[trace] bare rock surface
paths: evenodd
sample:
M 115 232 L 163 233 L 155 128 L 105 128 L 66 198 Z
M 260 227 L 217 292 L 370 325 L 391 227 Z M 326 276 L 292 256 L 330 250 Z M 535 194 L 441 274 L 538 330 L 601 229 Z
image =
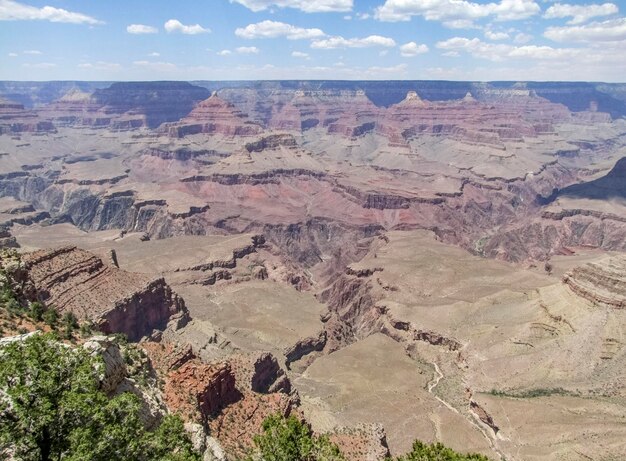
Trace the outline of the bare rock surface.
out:
M 154 329 L 163 329 L 173 316 L 184 317 L 188 315 L 183 302 L 162 279 L 126 272 L 104 264 L 102 260 L 91 253 L 74 247 L 63 247 L 55 249 L 38 251 L 24 255 L 23 260 L 26 268 L 35 286 L 45 297 L 45 301 L 61 313 L 72 312 L 80 319 L 94 322 L 100 330 L 106 333 L 120 332 L 125 334 L 131 339 L 138 339 L 143 336 L 151 334 Z

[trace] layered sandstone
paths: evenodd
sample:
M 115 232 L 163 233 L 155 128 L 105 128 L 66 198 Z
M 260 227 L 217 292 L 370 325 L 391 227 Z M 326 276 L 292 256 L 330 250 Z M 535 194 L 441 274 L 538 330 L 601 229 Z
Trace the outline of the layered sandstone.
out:
M 18 134 L 22 132 L 31 132 L 35 133 L 44 132 L 50 132 L 55 130 L 54 126 L 50 121 L 42 120 L 36 112 L 25 109 L 24 105 L 0 98 L 0 135 L 5 134 Z
M 616 256 L 596 262 L 577 267 L 566 274 L 563 278 L 563 282 L 576 294 L 596 304 L 617 309 L 622 309 L 626 308 L 626 256 Z
M 197 104 L 192 111 L 178 122 L 165 125 L 163 129 L 167 131 L 170 136 L 180 138 L 188 135 L 199 134 L 207 134 L 211 135 L 218 134 L 231 137 L 234 136 L 250 136 L 259 134 L 262 130 L 260 126 L 247 120 L 247 116 L 238 110 L 231 104 L 223 100 L 215 93 L 211 97 Z
M 176 318 L 182 325 L 188 316 L 184 303 L 171 289 L 162 278 L 127 272 L 106 264 L 92 253 L 75 247 L 64 247 L 25 254 L 23 260 L 29 275 L 44 301 L 60 313 L 71 312 L 81 320 L 94 322 L 100 331 L 107 333 L 124 333 L 133 341 L 152 333 L 154 329 L 163 329 L 171 319 Z

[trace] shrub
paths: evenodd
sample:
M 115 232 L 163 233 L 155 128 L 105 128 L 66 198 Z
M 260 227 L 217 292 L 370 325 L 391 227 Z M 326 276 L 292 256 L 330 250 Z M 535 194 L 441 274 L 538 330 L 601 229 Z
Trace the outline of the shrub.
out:
M 158 428 L 147 432 L 140 419 L 141 402 L 134 394 L 125 393 L 109 399 L 98 387 L 96 373 L 102 362 L 82 349 L 67 347 L 57 341 L 52 334 L 30 336 L 22 341 L 11 342 L 0 349 L 0 422 L 0 453 L 13 452 L 14 458 L 25 461 L 78 460 L 104 461 L 114 459 L 133 461 L 196 461 L 200 458 L 193 450 L 189 438 L 184 431 L 182 421 L 175 417 L 166 417 Z

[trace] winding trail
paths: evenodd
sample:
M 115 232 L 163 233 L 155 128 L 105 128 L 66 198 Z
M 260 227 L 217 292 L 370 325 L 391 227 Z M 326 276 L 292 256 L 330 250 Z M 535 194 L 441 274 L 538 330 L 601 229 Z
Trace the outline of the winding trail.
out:
M 497 447 L 496 442 L 498 436 L 494 434 L 494 437 L 486 430 L 482 426 L 478 416 L 474 412 L 470 410 L 471 418 L 461 414 L 458 410 L 435 394 L 433 391 L 438 385 L 441 380 L 444 376 L 436 362 L 431 362 L 434 367 L 436 375 L 433 380 L 428 385 L 428 392 L 447 408 L 455 413 L 462 415 L 472 425 L 479 431 L 488 442 L 493 451 L 499 455 L 501 459 L 507 459 L 503 452 Z

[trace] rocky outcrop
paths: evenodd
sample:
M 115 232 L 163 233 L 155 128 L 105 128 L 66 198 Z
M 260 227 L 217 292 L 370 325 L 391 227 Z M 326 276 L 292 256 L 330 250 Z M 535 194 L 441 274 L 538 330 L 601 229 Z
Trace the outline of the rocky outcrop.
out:
M 597 305 L 618 309 L 622 309 L 626 308 L 626 256 L 616 256 L 574 268 L 563 277 L 563 281 L 574 293 Z
M 289 394 L 291 391 L 291 383 L 285 372 L 280 365 L 277 359 L 273 354 L 266 352 L 262 352 L 254 354 L 231 357 L 229 361 L 236 376 L 237 386 L 242 392 L 251 391 L 258 393 L 265 394 L 279 392 Z
M 44 132 L 50 132 L 55 131 L 54 125 L 49 121 L 41 119 L 36 112 L 25 109 L 24 105 L 0 98 L 0 135 L 5 134 L 18 134 L 22 132 L 29 132 L 33 133 Z
M 92 356 L 101 358 L 103 363 L 104 368 L 100 374 L 100 388 L 105 392 L 109 394 L 113 392 L 122 382 L 128 375 L 125 362 L 119 347 L 116 343 L 106 336 L 95 336 L 86 341 L 82 347 L 89 352 Z
M 232 459 L 242 459 L 253 447 L 253 436 L 262 432 L 262 422 L 269 416 L 279 414 L 288 416 L 294 412 L 297 402 L 294 398 L 283 393 L 261 394 L 246 392 L 241 399 L 225 408 L 208 422 L 209 430 L 212 436 L 219 440 L 220 444 Z
M 215 92 L 212 96 L 196 105 L 192 111 L 178 122 L 164 125 L 162 129 L 172 137 L 181 138 L 188 135 L 199 134 L 206 134 L 210 135 L 219 134 L 225 136 L 249 136 L 258 135 L 262 130 L 261 126 L 247 120 L 246 115 L 237 110 L 233 105 L 221 99 Z
M 241 396 L 235 386 L 235 376 L 229 364 L 225 363 L 205 364 L 198 361 L 190 361 L 169 374 L 166 379 L 164 392 L 167 405 L 170 410 L 181 415 L 185 420 L 205 424 L 221 410 L 227 406 L 239 400 Z
M 183 300 L 175 294 L 162 278 L 154 278 L 141 274 L 130 273 L 105 264 L 102 260 L 91 253 L 74 247 L 65 247 L 56 249 L 36 251 L 23 256 L 24 266 L 43 300 L 61 313 L 72 312 L 81 320 L 92 321 L 103 333 L 124 333 L 133 341 L 152 333 L 154 329 L 164 329 L 169 321 L 176 321 L 179 326 L 187 322 L 188 316 Z
M 378 461 L 386 459 L 391 455 L 388 448 L 385 431 L 382 425 L 378 424 L 371 424 L 369 425 L 361 425 L 356 427 L 340 428 L 328 434 L 330 441 L 336 444 L 340 449 L 346 460 L 355 461 Z
M 301 339 L 295 344 L 284 351 L 287 367 L 292 363 L 315 351 L 319 352 L 325 349 L 327 341 L 327 331 L 323 331 L 316 337 L 309 337 Z
M 276 149 L 282 147 L 292 148 L 297 147 L 297 143 L 294 137 L 288 134 L 277 134 L 264 137 L 257 141 L 245 144 L 245 147 L 248 152 L 261 152 L 264 150 Z
M 103 107 L 104 112 L 119 115 L 125 114 L 128 116 L 145 118 L 145 124 L 150 128 L 155 128 L 163 123 L 176 121 L 188 114 L 193 108 L 195 103 L 207 98 L 210 94 L 208 90 L 185 82 L 124 82 L 114 83 L 108 88 L 95 90 L 92 97 L 95 102 Z
M 494 435 L 497 435 L 500 429 L 495 423 L 491 415 L 480 405 L 474 400 L 470 400 L 470 410 L 481 422 L 489 427 L 494 433 Z

